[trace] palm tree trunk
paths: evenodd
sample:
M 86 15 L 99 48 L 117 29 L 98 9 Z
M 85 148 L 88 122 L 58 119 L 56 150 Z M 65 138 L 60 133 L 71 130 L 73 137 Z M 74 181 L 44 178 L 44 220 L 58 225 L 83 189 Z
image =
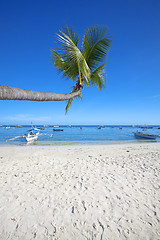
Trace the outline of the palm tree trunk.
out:
M 75 92 L 67 94 L 49 93 L 43 92 L 39 92 L 23 89 L 12 87 L 11 87 L 0 85 L 0 100 L 18 100 L 37 101 L 61 101 L 68 100 L 77 96 L 80 95 L 82 88 L 81 86 L 76 92 Z

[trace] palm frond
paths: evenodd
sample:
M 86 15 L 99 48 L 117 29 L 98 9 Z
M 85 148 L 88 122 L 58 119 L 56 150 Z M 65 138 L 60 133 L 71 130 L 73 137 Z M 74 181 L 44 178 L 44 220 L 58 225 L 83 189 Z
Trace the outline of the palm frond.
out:
M 69 79 L 70 77 L 74 83 L 75 80 L 76 81 L 78 73 L 78 69 L 77 64 L 70 64 L 70 63 L 65 61 L 60 55 L 60 54 L 53 49 L 52 50 L 52 56 L 51 56 L 53 63 L 55 67 L 58 71 L 59 72 L 63 74 L 63 77 L 65 77 Z
M 74 98 L 69 99 L 67 102 L 67 104 L 65 110 L 65 114 L 67 114 L 70 107 L 75 99 L 76 98 L 81 98 L 82 100 L 82 96 L 80 93 L 80 95 Z M 75 92 L 77 90 L 77 86 L 73 88 L 72 92 Z
M 111 43 L 110 37 L 112 36 L 108 33 L 108 28 L 103 26 L 95 25 L 94 27 L 87 29 L 84 37 L 83 44 L 82 49 L 83 47 L 83 54 L 89 67 L 90 67 L 92 71 L 99 66 L 99 64 L 103 62 L 105 58 L 108 53 Z
M 90 70 L 80 50 L 79 49 L 70 38 L 70 37 L 65 34 L 66 33 L 61 32 L 62 35 L 57 35 L 59 36 L 59 40 L 61 43 L 63 47 L 59 52 L 61 53 L 62 57 L 64 57 L 66 61 L 74 64 L 76 63 L 78 68 L 85 78 L 85 79 L 87 82 L 90 78 Z
M 105 69 L 104 69 L 106 64 L 104 64 L 102 65 L 95 70 L 91 75 L 91 79 L 90 83 L 95 86 L 96 86 L 98 90 L 101 90 L 103 86 L 104 88 L 105 86 L 105 82 L 106 84 L 105 79 Z
M 80 37 L 79 39 L 79 35 L 75 32 L 73 27 L 70 27 L 70 28 L 66 25 L 61 27 L 61 31 L 66 34 L 66 35 L 70 37 L 70 38 L 77 47 L 77 45 L 78 44 Z
M 70 107 L 71 106 L 74 99 L 75 98 L 72 98 L 68 100 L 65 110 L 65 114 L 67 114 Z
M 55 68 L 62 69 L 63 70 L 65 62 L 63 58 L 53 49 L 52 50 L 52 56 L 55 67 Z
M 70 38 L 71 37 L 65 34 L 65 33 L 61 31 L 59 35 L 58 33 L 58 38 L 60 45 L 61 43 L 61 48 L 55 49 L 57 50 L 52 50 L 53 58 L 55 66 L 59 65 L 58 66 L 59 70 L 62 71 L 63 71 L 63 75 L 70 78 L 75 79 L 81 72 L 85 79 L 85 81 L 89 81 L 91 75 L 90 70 L 81 52 L 74 42 L 75 41 L 76 41 L 77 37 L 74 38 L 74 41 Z M 59 61 L 59 57 L 63 59 L 63 61 Z M 73 33 L 69 33 L 72 37 L 73 39 Z M 56 60 L 59 64 L 55 64 L 55 58 Z M 58 62 L 57 59 L 57 54 L 59 55 L 58 58 Z M 61 63 L 64 66 L 60 66 Z

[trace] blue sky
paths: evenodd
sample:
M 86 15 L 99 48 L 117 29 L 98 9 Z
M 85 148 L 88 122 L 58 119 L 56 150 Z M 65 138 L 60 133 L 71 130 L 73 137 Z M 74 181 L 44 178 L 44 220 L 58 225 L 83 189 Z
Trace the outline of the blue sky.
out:
M 160 124 L 160 33 L 159 29 L 160 23 L 160 0 L 88 0 L 75 1 L 33 0 L 22 0 L 7 0 L 0 2 L 0 84 L 4 85 L 33 90 L 63 93 L 69 93 L 73 85 L 71 80 L 66 80 L 59 75 L 51 62 L 51 49 L 57 46 L 56 34 L 62 25 L 74 26 L 75 30 L 82 37 L 86 28 L 98 24 L 106 25 L 113 36 L 111 49 L 107 61 L 106 71 L 107 75 L 107 79 L 106 88 L 101 91 L 96 90 L 94 87 L 83 89 L 83 100 L 75 100 L 69 111 L 68 115 L 65 115 L 65 108 L 66 102 L 38 102 L 16 101 L 0 101 L 0 124 L 42 124 Z

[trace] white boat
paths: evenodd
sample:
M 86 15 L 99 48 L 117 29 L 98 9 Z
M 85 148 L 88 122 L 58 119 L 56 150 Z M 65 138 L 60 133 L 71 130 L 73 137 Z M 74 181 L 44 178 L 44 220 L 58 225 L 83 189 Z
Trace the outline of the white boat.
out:
M 68 125 L 68 127 L 73 128 L 73 126 L 72 125 Z
M 29 130 L 28 131 L 29 133 L 19 136 L 17 136 L 13 138 L 6 140 L 7 142 L 13 140 L 20 138 L 25 138 L 27 142 L 32 142 L 38 140 L 39 132 L 40 131 L 37 132 L 38 129 L 35 129 L 34 127 Z
M 35 133 L 32 132 L 28 133 L 25 137 L 28 143 L 29 142 L 30 142 L 38 140 L 38 138 L 39 132 Z
M 100 125 L 99 124 L 98 129 L 105 128 L 105 126 L 104 125 Z
M 152 134 L 141 132 L 135 132 L 134 135 L 136 138 L 147 139 L 154 140 L 158 137 L 160 136 Z

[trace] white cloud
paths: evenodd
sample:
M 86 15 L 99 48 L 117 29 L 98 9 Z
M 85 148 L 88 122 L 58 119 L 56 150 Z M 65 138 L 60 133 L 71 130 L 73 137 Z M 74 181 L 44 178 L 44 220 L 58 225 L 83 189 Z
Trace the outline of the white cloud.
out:
M 35 123 L 47 123 L 52 121 L 52 118 L 48 116 L 36 116 L 32 114 L 31 115 L 29 114 L 16 114 L 18 115 L 14 115 L 6 117 L 5 117 L 2 119 L 1 120 L 14 123 L 16 122 L 20 123 L 31 124 L 32 121 L 33 125 Z
M 151 96 L 151 98 L 159 98 L 160 96 L 160 94 L 158 95 Z

